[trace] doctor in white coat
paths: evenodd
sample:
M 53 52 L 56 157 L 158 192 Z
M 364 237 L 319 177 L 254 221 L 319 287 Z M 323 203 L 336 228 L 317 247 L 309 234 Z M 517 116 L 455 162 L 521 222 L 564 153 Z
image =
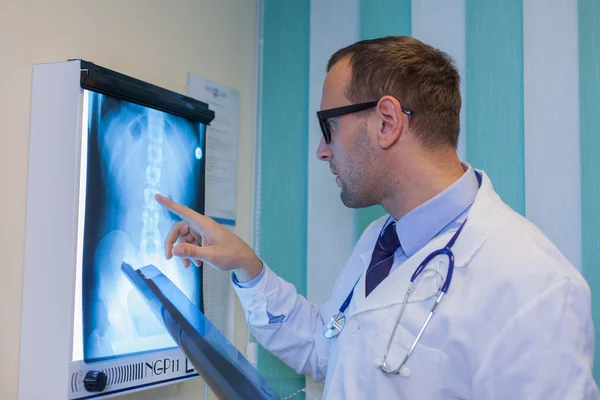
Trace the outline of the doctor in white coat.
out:
M 379 204 L 389 213 L 366 228 L 331 292 L 331 300 L 321 306 L 310 303 L 279 277 L 240 239 L 214 221 L 157 195 L 158 202 L 183 218 L 166 238 L 166 254 L 199 264 L 200 260 L 232 273 L 232 282 L 243 306 L 250 329 L 260 343 L 292 368 L 317 380 L 326 380 L 324 399 L 558 399 L 600 399 L 592 373 L 595 335 L 590 306 L 590 289 L 578 271 L 534 225 L 508 207 L 495 192 L 489 176 L 459 161 L 455 150 L 458 138 L 460 106 L 459 75 L 448 56 L 410 37 L 392 37 L 354 43 L 331 56 L 318 117 L 324 134 L 316 155 L 331 166 L 345 206 L 356 208 Z M 409 296 L 405 296 L 414 272 L 432 252 L 447 249 L 430 260 L 415 280 Z

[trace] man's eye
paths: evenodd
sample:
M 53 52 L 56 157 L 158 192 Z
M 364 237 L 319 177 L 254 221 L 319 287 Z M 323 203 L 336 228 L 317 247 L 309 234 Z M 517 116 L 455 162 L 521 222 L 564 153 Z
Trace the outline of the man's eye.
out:
M 332 132 L 336 130 L 338 128 L 338 124 L 336 120 L 328 120 L 327 123 L 328 123 L 328 127 Z
M 332 130 L 332 125 L 331 121 L 327 120 L 324 121 L 326 122 L 324 122 L 327 129 L 330 131 Z

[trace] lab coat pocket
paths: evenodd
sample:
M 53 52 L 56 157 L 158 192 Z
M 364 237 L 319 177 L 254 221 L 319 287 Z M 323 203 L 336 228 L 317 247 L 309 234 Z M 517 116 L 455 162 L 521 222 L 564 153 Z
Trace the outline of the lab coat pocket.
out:
M 418 342 L 413 351 L 404 365 L 397 374 L 386 375 L 390 384 L 403 395 L 419 393 L 419 399 L 434 399 L 439 397 L 440 384 L 439 384 L 440 370 L 447 356 L 441 351 Z M 391 343 L 385 362 L 388 371 L 397 369 L 403 361 L 413 344 L 416 337 L 402 326 L 398 325 Z M 382 329 L 377 342 L 377 354 L 381 354 L 376 362 L 381 366 L 384 361 L 383 357 L 391 337 L 393 328 L 393 323 L 389 329 Z

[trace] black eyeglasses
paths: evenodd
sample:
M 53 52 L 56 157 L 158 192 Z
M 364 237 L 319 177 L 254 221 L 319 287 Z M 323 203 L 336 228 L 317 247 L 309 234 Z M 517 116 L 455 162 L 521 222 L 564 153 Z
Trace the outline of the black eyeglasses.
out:
M 319 111 L 317 112 L 317 116 L 326 143 L 330 145 L 331 139 L 331 126 L 328 119 L 338 117 L 344 115 L 359 112 L 374 107 L 378 104 L 378 101 L 370 101 L 372 102 L 367 102 L 345 106 Z M 413 114 L 413 112 L 402 107 L 402 112 L 409 116 Z

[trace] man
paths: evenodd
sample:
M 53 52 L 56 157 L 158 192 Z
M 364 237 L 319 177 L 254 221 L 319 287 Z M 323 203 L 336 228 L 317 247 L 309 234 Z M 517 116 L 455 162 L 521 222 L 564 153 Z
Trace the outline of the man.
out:
M 460 162 L 455 151 L 459 130 L 459 75 L 448 56 L 410 37 L 391 37 L 355 43 L 331 56 L 318 117 L 324 134 L 316 155 L 329 164 L 340 188 L 344 205 L 357 208 L 380 204 L 390 214 L 372 223 L 364 232 L 332 290 L 331 301 L 318 307 L 297 294 L 294 287 L 275 275 L 244 242 L 208 218 L 157 195 L 157 200 L 185 220 L 175 225 L 166 240 L 166 255 L 207 262 L 220 269 L 233 272 L 232 279 L 250 327 L 259 342 L 298 372 L 326 382 L 324 399 L 404 398 L 409 399 L 596 399 L 600 397 L 592 375 L 594 331 L 590 308 L 590 289 L 578 272 L 535 226 L 503 204 L 485 173 Z M 433 251 L 445 249 L 427 262 L 406 299 L 405 294 L 414 271 Z M 425 323 L 437 301 L 435 315 Z

